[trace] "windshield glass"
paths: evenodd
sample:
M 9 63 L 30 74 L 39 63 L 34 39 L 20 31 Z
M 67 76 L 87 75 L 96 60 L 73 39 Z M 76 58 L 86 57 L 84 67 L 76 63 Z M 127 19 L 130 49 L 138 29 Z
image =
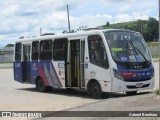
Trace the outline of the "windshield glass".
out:
M 107 31 L 109 32 L 104 32 L 106 39 L 110 48 L 111 54 L 114 60 L 121 62 L 146 62 L 151 60 L 151 56 L 146 46 L 146 44 L 144 44 L 144 40 L 142 36 L 139 33 L 126 31 Z

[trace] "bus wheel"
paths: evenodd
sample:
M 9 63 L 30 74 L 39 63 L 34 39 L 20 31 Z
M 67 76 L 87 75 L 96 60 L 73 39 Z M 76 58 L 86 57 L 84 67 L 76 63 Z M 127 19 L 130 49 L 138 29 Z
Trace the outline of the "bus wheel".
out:
M 43 92 L 47 92 L 52 90 L 52 87 L 48 86 L 45 86 L 43 81 L 42 78 L 39 78 L 36 83 L 36 87 L 38 91 Z
M 92 97 L 96 99 L 101 98 L 102 94 L 102 91 L 100 86 L 98 82 L 93 82 L 91 85 L 90 89 L 90 93 Z
M 72 92 L 74 90 L 71 88 L 66 88 L 66 89 L 68 92 Z
M 131 92 L 126 92 L 127 95 L 136 95 L 137 93 L 137 91 L 129 91 Z

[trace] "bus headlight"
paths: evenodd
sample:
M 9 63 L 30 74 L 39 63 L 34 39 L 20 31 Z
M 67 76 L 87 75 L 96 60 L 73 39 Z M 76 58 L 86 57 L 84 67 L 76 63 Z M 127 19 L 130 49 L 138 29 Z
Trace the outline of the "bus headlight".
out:
M 116 79 L 124 80 L 122 75 L 118 70 L 114 69 L 113 70 L 114 77 L 118 78 Z

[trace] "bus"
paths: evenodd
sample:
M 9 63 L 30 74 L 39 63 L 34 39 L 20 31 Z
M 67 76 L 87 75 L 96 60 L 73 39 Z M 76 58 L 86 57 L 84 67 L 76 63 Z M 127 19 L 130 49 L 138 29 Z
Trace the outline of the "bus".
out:
M 129 95 L 133 95 L 140 91 L 144 90 L 153 89 L 155 81 L 154 78 L 154 67 L 152 59 L 151 54 L 141 34 L 135 31 L 126 30 L 122 29 L 107 29 L 103 30 L 91 30 L 74 33 L 63 34 L 59 35 L 45 35 L 37 37 L 20 39 L 15 42 L 14 61 L 14 77 L 15 81 L 22 83 L 28 83 L 35 84 L 37 90 L 43 92 L 51 90 L 53 88 L 60 88 L 71 89 L 73 88 L 86 90 L 87 93 L 94 98 L 100 98 L 102 95 L 102 93 L 109 92 L 124 92 Z

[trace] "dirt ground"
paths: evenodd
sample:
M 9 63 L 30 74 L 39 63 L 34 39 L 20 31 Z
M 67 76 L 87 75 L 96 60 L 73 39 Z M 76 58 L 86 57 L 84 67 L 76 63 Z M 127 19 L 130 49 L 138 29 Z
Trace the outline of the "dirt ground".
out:
M 65 90 L 56 90 L 56 89 L 49 93 L 43 93 L 37 92 L 36 88 L 35 90 L 35 85 L 26 84 L 22 84 L 15 81 L 14 82 L 13 73 L 13 69 L 0 69 L 0 97 L 0 110 L 24 110 L 42 110 L 46 111 L 53 110 L 60 110 L 77 106 L 85 104 L 94 102 L 101 101 L 101 99 L 99 100 L 93 99 L 88 96 L 86 92 L 76 91 L 71 92 L 71 93 Z M 158 68 L 159 64 L 158 62 L 154 64 L 155 66 L 155 74 L 156 80 L 155 89 L 158 89 L 158 85 L 159 85 L 158 81 L 159 73 Z
M 35 90 L 35 85 L 26 84 L 22 84 L 15 81 L 14 82 L 13 73 L 13 69 L 0 69 L 0 111 L 56 111 L 61 110 L 82 111 L 107 111 L 126 110 L 124 111 L 133 110 L 152 110 L 150 111 L 156 110 L 160 111 L 160 97 L 156 96 L 157 95 L 150 90 L 148 91 L 144 91 L 135 96 L 127 96 L 124 94 L 110 94 L 110 96 L 106 98 L 96 100 L 89 97 L 86 92 L 79 91 L 75 91 L 69 92 L 66 90 L 60 90 L 54 89 L 52 92 L 48 93 L 43 93 L 37 92 L 36 88 Z M 155 69 L 155 80 L 156 80 L 154 89 L 158 89 L 159 87 L 159 63 L 157 62 L 158 63 L 154 63 Z M 97 119 L 95 118 L 87 118 L 90 119 Z M 98 118 L 102 120 L 105 118 Z M 46 119 L 50 119 L 52 118 L 48 118 Z M 127 119 L 126 117 L 124 120 Z M 154 119 L 157 120 L 157 118 Z M 59 119 L 61 118 L 56 118 Z

